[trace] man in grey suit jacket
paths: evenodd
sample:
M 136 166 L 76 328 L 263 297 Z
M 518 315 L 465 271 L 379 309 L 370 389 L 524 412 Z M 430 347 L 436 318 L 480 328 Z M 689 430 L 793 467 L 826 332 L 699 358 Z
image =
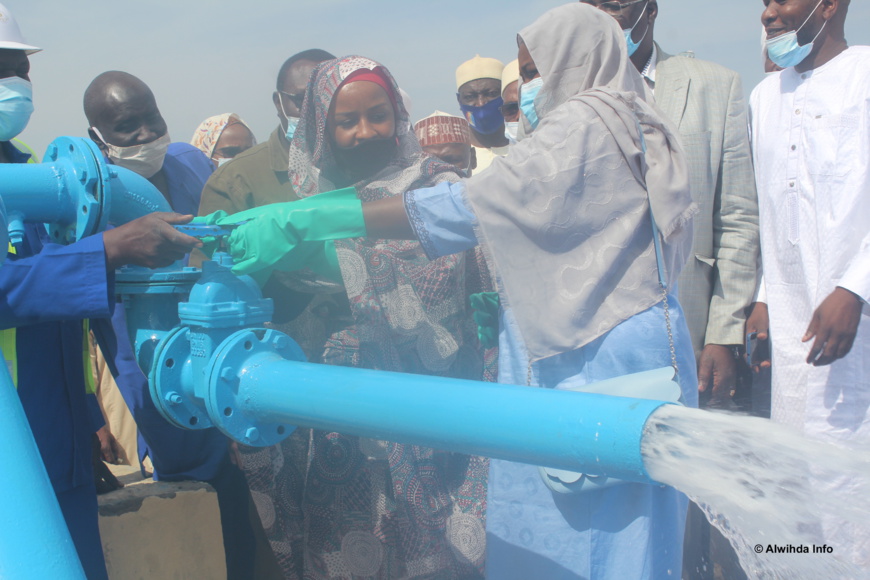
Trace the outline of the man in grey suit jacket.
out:
M 714 398 L 725 399 L 733 393 L 736 375 L 736 365 L 732 346 L 743 345 L 744 310 L 751 302 L 755 288 L 757 259 L 759 244 L 757 198 L 748 136 L 746 110 L 740 78 L 737 73 L 713 63 L 696 59 L 691 54 L 671 55 L 664 53 L 654 41 L 654 26 L 657 14 L 657 0 L 632 0 L 626 1 L 582 0 L 611 14 L 625 31 L 632 30 L 629 49 L 635 45 L 631 60 L 655 94 L 656 103 L 678 129 L 687 157 L 693 197 L 701 211 L 695 218 L 692 255 L 679 278 L 679 298 L 687 318 L 699 367 L 699 390 L 708 392 L 712 385 Z
M 699 390 L 709 392 L 711 386 L 713 400 L 727 400 L 734 392 L 737 370 L 733 347 L 744 343 L 745 308 L 751 303 L 755 289 L 759 243 L 757 198 L 748 134 L 746 110 L 740 78 L 735 72 L 713 63 L 696 59 L 691 54 L 671 55 L 664 53 L 654 41 L 654 25 L 658 13 L 657 0 L 580 0 L 612 14 L 624 31 L 631 31 L 627 36 L 631 60 L 654 93 L 657 104 L 678 129 L 687 158 L 693 198 L 701 210 L 695 217 L 692 254 L 679 279 L 679 299 L 686 315 L 698 364 Z M 728 544 L 718 535 L 710 536 L 709 526 L 700 511 L 694 505 L 688 516 L 683 577 L 694 580 L 712 578 L 713 568 L 709 553 L 711 542 L 718 552 Z M 719 556 L 717 563 L 728 571 L 725 577 L 737 579 L 742 575 L 734 557 Z

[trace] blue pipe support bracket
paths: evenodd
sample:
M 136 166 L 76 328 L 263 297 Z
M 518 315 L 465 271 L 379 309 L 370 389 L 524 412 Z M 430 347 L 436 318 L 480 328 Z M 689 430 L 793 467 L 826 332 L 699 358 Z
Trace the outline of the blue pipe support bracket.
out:
M 168 202 L 150 182 L 131 171 L 106 163 L 98 147 L 88 139 L 69 137 L 58 137 L 48 147 L 42 164 L 0 164 L 0 180 L 3 184 L 2 194 L 7 210 L 10 241 L 14 244 L 22 242 L 25 223 L 45 223 L 50 237 L 56 243 L 67 244 L 102 231 L 109 225 L 119 225 L 153 211 L 171 211 Z
M 14 385 L 5 365 L 0 365 L 0 409 L 2 416 L 0 423 L 0 465 L 5 466 L 5 475 L 0 478 L 0 527 L 4 532 L 0 547 L 0 578 L 22 580 L 85 580 L 85 575 L 27 420 Z

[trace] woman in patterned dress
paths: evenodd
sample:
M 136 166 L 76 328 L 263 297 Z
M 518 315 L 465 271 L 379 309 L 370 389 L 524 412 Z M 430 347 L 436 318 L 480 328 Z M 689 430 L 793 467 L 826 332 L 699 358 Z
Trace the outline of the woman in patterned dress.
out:
M 487 460 L 413 446 L 358 438 L 334 432 L 300 429 L 280 448 L 243 451 L 243 463 L 262 521 L 287 578 L 330 579 L 358 577 L 389 578 L 476 578 L 482 576 Z M 327 277 L 304 270 L 296 279 L 300 288 L 310 292 L 345 292 L 351 312 L 326 341 L 321 363 L 346 366 L 473 379 L 484 378 L 484 357 L 469 310 L 469 294 L 489 289 L 491 279 L 475 251 L 429 260 L 417 241 L 356 238 L 335 242 L 333 260 L 340 270 Z M 398 195 L 407 190 L 460 179 L 452 167 L 421 152 L 395 81 L 384 66 L 365 58 L 354 56 L 323 62 L 313 72 L 305 96 L 300 122 L 290 146 L 289 179 L 300 198 L 352 185 L 366 202 Z

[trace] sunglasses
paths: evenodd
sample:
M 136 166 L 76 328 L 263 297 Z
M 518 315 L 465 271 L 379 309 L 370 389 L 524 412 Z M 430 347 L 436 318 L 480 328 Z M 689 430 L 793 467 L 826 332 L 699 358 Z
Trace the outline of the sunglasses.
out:
M 304 98 L 304 93 L 295 95 L 283 91 L 279 91 L 279 94 L 284 96 L 292 102 L 297 108 L 297 109 L 301 110 L 303 104 Z
M 519 112 L 519 106 L 517 102 L 507 102 L 500 106 L 499 110 L 505 118 L 511 117 L 515 115 Z

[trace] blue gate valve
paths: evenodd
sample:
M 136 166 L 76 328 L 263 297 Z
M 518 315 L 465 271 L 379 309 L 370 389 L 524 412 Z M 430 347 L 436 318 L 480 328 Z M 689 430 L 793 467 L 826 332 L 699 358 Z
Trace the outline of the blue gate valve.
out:
M 235 412 L 237 406 L 234 400 L 240 376 L 264 361 L 273 359 L 306 360 L 299 346 L 283 333 L 262 326 L 272 319 L 273 300 L 263 298 L 257 284 L 248 276 L 238 277 L 231 273 L 232 259 L 227 253 L 216 252 L 212 261 L 203 262 L 202 276 L 193 287 L 188 300 L 178 304 L 179 325 L 165 336 L 154 355 L 150 366 L 149 381 L 152 397 L 165 418 L 175 425 L 190 429 L 203 429 L 215 426 L 233 439 L 251 445 L 272 445 L 284 439 L 294 428 L 282 421 L 251 423 Z

